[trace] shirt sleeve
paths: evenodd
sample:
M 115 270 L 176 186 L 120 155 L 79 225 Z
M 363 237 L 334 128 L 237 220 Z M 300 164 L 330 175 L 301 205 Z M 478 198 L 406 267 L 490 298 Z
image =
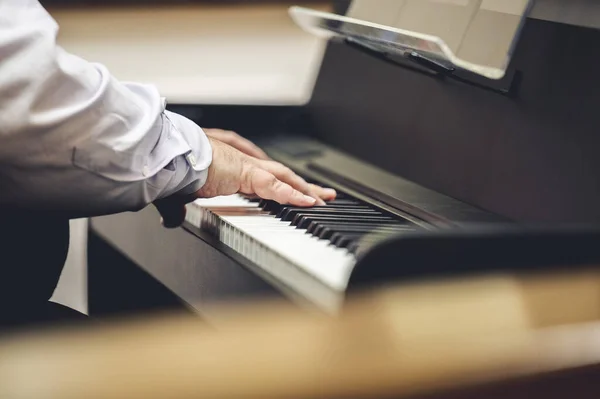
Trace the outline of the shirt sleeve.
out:
M 182 116 L 165 110 L 165 103 L 154 86 L 136 83 L 118 82 L 103 65 L 88 62 L 64 51 L 56 42 L 58 26 L 37 0 L 0 0 L 0 205 L 60 211 L 81 216 L 88 216 L 140 209 L 157 199 L 176 194 L 188 194 L 203 187 L 212 158 L 212 150 L 207 137 L 196 124 Z

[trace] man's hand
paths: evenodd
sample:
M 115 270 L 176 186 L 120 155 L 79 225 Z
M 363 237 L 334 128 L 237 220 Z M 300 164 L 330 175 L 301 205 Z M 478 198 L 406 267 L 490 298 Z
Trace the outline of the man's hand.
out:
M 250 156 L 258 159 L 267 160 L 270 158 L 268 156 L 263 150 L 247 139 L 239 135 L 235 132 L 227 130 L 203 128 L 204 133 L 210 138 L 212 138 L 229 145 L 238 150 Z
M 239 193 L 250 195 L 256 195 L 264 199 L 269 199 L 284 204 L 303 206 L 323 205 L 325 200 L 333 200 L 336 195 L 335 191 L 309 184 L 286 167 L 274 161 L 258 159 L 245 154 L 231 146 L 209 136 L 213 152 L 213 160 L 208 172 L 207 180 L 202 188 L 191 196 L 185 197 L 172 196 L 154 203 L 161 214 L 164 226 L 170 228 L 179 226 L 185 218 L 185 204 L 197 198 L 209 198 L 217 196 Z

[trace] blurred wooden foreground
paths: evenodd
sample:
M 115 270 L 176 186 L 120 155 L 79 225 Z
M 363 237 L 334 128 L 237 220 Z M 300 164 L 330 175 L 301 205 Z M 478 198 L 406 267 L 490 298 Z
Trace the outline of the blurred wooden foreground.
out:
M 118 323 L 85 331 L 69 330 L 4 338 L 0 343 L 0 398 L 212 398 L 376 398 L 380 397 L 483 398 L 598 398 L 600 390 L 596 382 L 600 372 L 595 367 L 600 363 L 600 272 L 591 268 L 562 274 L 519 276 L 499 275 L 453 281 L 444 281 L 383 287 L 353 299 L 343 314 L 336 318 L 304 313 L 282 304 L 265 303 L 232 305 L 222 309 L 222 327 L 217 331 L 188 316 L 174 315 Z

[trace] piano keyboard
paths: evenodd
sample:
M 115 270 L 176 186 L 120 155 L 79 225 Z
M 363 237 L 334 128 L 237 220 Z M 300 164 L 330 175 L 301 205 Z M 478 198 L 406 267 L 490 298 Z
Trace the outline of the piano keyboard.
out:
M 310 298 L 322 305 L 337 307 L 347 286 L 359 249 L 381 235 L 414 231 L 420 227 L 398 216 L 389 214 L 344 194 L 338 194 L 337 198 L 323 206 L 304 208 L 281 205 L 275 202 L 248 198 L 240 195 L 225 196 L 208 199 L 199 199 L 189 205 L 186 217 L 187 224 L 208 233 L 253 263 L 262 270 L 304 297 Z

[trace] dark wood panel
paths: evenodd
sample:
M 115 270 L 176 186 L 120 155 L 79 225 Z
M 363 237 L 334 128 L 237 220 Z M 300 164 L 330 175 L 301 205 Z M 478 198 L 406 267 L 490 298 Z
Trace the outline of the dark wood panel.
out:
M 127 317 L 135 315 L 174 311 L 184 312 L 187 307 L 184 301 L 134 262 L 124 253 L 110 244 L 91 229 L 88 235 L 87 255 L 88 253 L 87 271 L 88 313 L 91 318 L 95 320 Z
M 536 0 L 531 16 L 539 19 L 581 26 L 600 28 L 600 3 L 596 0 Z
M 217 249 L 195 236 L 181 229 L 164 229 L 159 222 L 159 216 L 154 208 L 149 207 L 139 212 L 121 214 L 91 219 L 92 230 L 114 248 L 124 254 L 147 274 L 162 284 L 184 303 L 203 314 L 205 306 L 218 302 L 258 297 L 282 297 L 278 291 L 255 274 L 246 269 L 234 260 L 226 256 Z M 136 295 L 136 286 L 131 284 L 130 289 L 132 297 Z
M 324 142 L 424 186 L 515 220 L 534 222 L 600 222 L 600 159 L 597 155 L 600 147 L 600 114 L 597 109 L 600 102 L 600 79 L 596 70 L 600 64 L 600 52 L 591 51 L 600 41 L 600 31 L 537 20 L 528 20 L 511 66 L 522 71 L 523 80 L 517 98 L 510 98 L 450 80 L 439 80 L 379 61 L 342 44 L 331 44 L 327 51 L 309 109 L 312 129 L 304 130 Z

